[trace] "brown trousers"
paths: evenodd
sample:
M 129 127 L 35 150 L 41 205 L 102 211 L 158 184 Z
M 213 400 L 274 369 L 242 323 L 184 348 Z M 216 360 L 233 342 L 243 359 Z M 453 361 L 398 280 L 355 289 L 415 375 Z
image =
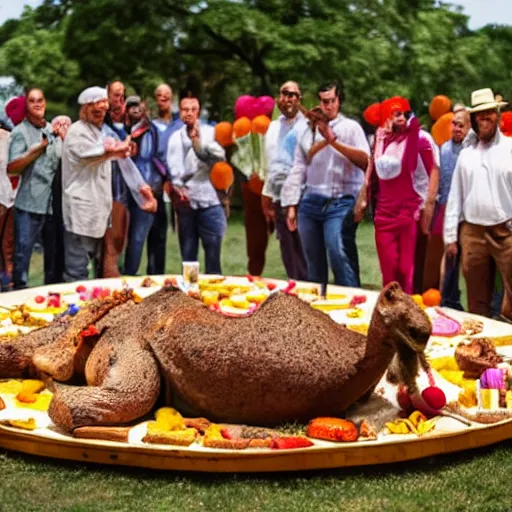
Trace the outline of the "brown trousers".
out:
M 423 289 L 425 291 L 432 288 L 441 290 L 441 269 L 445 249 L 442 235 L 436 234 L 431 234 L 429 238 L 428 243 L 423 276 Z
M 462 249 L 462 268 L 467 286 L 469 312 L 489 317 L 491 313 L 491 304 L 495 281 L 495 267 L 499 271 L 502 277 L 504 290 L 504 297 L 501 310 L 501 315 L 512 320 L 512 233 L 505 223 L 493 226 L 482 226 L 465 222 L 461 224 L 460 237 L 460 242 Z
M 241 183 L 244 206 L 244 223 L 246 234 L 246 245 L 248 260 L 248 271 L 250 275 L 258 276 L 263 273 L 265 262 L 265 255 L 269 238 L 269 227 L 264 216 L 261 201 L 261 194 L 257 194 L 250 189 L 248 183 Z
M 121 275 L 118 264 L 118 261 L 125 248 L 127 242 L 129 223 L 129 213 L 127 208 L 120 202 L 114 201 L 112 209 L 111 225 L 107 230 L 104 237 L 103 260 L 102 270 L 103 274 L 102 277 L 107 278 L 118 277 Z
M 4 278 L 10 282 L 3 283 L 5 287 L 10 286 L 12 277 L 13 269 L 14 247 L 14 208 L 9 209 L 3 209 L 3 212 L 0 216 L 0 239 L 1 243 L 0 256 L 0 273 L 4 274 Z

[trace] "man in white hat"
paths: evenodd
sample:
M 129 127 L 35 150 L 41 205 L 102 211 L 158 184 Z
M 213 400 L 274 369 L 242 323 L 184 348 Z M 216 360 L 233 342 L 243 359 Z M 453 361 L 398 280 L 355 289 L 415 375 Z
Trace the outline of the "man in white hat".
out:
M 459 241 L 462 252 L 462 269 L 467 283 L 468 299 L 468 308 L 471 313 L 489 316 L 491 312 L 491 303 L 494 286 L 494 262 L 502 276 L 505 292 L 501 312 L 502 316 L 512 320 L 512 139 L 504 136 L 499 129 L 500 109 L 505 103 L 496 100 L 491 89 L 482 89 L 472 93 L 472 105 L 469 110 L 473 127 L 478 137 L 476 143 L 461 150 L 453 176 L 445 215 L 444 230 L 444 241 L 446 248 L 446 257 L 451 258 L 457 255 Z
M 107 145 L 101 130 L 109 105 L 106 89 L 99 87 L 91 87 L 83 90 L 78 99 L 80 106 L 80 119 L 69 128 L 63 147 L 62 162 L 62 203 L 64 227 L 65 263 L 64 280 L 69 281 L 84 280 L 88 278 L 88 265 L 92 260 L 95 264 L 95 273 L 99 275 L 102 251 L 102 241 L 109 224 L 112 208 L 111 160 L 130 157 L 130 140 Z M 147 201 L 147 208 L 152 210 L 154 201 L 149 186 L 139 190 Z

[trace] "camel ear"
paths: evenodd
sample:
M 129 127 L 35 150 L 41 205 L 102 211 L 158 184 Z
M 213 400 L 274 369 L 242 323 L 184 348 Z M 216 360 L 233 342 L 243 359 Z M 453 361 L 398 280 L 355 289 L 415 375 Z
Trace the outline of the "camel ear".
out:
M 403 293 L 400 285 L 396 282 L 392 282 L 384 289 L 383 293 L 383 297 L 386 303 L 395 304 L 400 297 Z

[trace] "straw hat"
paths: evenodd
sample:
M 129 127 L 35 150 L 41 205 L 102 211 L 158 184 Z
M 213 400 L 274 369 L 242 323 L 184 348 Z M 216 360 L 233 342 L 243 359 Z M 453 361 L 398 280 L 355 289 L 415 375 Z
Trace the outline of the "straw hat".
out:
M 496 101 L 493 91 L 489 88 L 485 88 L 472 92 L 471 99 L 471 107 L 467 109 L 471 113 L 479 112 L 481 111 L 493 109 L 499 109 L 507 104 L 507 102 L 500 101 Z

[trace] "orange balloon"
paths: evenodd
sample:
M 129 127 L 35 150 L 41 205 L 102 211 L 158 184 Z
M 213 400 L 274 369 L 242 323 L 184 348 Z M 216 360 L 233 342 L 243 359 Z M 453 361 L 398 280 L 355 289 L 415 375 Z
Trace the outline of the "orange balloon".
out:
M 452 108 L 452 101 L 447 96 L 441 95 L 436 95 L 431 101 L 429 107 L 429 113 L 431 118 L 436 121 L 444 115 L 450 112 Z
M 244 136 L 250 133 L 252 127 L 250 119 L 247 117 L 242 117 L 238 119 L 233 123 L 233 132 L 235 137 L 239 138 Z
M 214 164 L 210 173 L 210 179 L 215 189 L 223 191 L 227 191 L 234 181 L 234 173 L 232 167 L 226 162 L 218 162 Z
M 267 132 L 269 125 L 271 121 L 269 117 L 265 115 L 259 115 L 252 120 L 252 125 L 251 129 L 253 133 L 259 133 L 263 135 Z
M 261 195 L 263 189 L 264 183 L 256 174 L 252 174 L 248 182 L 248 187 L 250 191 L 258 195 Z
M 227 122 L 219 122 L 215 127 L 215 138 L 218 143 L 223 147 L 227 147 L 233 145 L 233 127 L 231 123 Z
M 431 129 L 431 133 L 437 145 L 440 146 L 452 138 L 452 122 L 454 114 L 450 112 L 440 117 L 434 124 Z

